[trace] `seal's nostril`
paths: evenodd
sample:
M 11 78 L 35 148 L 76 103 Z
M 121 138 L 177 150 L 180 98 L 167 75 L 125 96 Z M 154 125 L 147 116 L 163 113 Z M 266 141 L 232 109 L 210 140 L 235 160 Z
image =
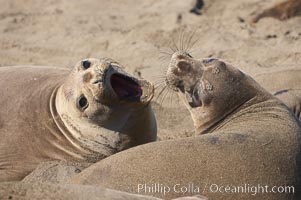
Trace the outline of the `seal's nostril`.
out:
M 177 59 L 184 59 L 185 57 L 186 56 L 179 54 L 181 55 L 177 55 Z
M 190 63 L 189 63 L 185 61 L 180 61 L 180 63 L 179 61 L 177 65 L 180 71 L 183 71 L 188 72 L 191 68 L 191 67 Z

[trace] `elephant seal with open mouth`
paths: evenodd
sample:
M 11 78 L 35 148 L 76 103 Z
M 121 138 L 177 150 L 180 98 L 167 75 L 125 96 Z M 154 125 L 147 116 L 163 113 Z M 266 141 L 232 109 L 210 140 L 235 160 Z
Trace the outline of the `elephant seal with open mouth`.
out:
M 201 194 L 211 199 L 229 199 L 233 200 L 248 199 L 260 199 L 271 200 L 276 199 L 287 200 L 300 198 L 300 188 L 301 144 L 300 137 L 301 131 L 299 121 L 282 102 L 264 89 L 250 77 L 231 65 L 219 59 L 195 59 L 185 52 L 177 51 L 172 56 L 166 76 L 166 82 L 169 87 L 178 93 L 190 112 L 193 120 L 197 135 L 194 137 L 163 141 L 143 145 L 126 150 L 104 159 L 83 171 L 72 179 L 70 183 L 76 183 L 98 185 L 108 188 L 143 194 L 153 195 L 167 199 L 182 196 Z
M 65 68 L 34 66 L 0 67 L 0 89 L 1 93 L 0 100 L 0 181 L 7 181 L 20 180 L 34 169 L 41 162 L 48 160 L 64 160 L 68 161 L 93 163 L 127 148 L 146 143 L 156 141 L 156 121 L 150 105 L 154 88 L 152 84 L 145 80 L 135 78 L 123 70 L 121 65 L 109 58 L 99 59 L 90 58 L 79 62 L 71 71 Z

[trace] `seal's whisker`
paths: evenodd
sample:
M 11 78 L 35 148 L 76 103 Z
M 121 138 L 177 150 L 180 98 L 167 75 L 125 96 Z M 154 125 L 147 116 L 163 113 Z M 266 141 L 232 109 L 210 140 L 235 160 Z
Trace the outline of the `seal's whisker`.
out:
M 171 58 L 166 56 L 162 56 L 158 58 L 160 59 L 159 60 L 164 62 L 165 61 L 169 60 Z
M 158 89 L 162 88 L 166 86 L 164 84 L 160 84 L 160 85 L 155 86 L 155 90 L 160 90 Z
M 169 50 L 173 53 L 177 51 L 178 49 L 177 44 L 176 46 L 175 41 L 173 37 L 172 36 L 171 45 L 168 46 Z
M 170 104 L 171 106 L 179 104 L 179 99 L 176 92 L 174 90 L 170 89 L 169 88 L 170 93 L 169 97 L 170 101 Z
M 171 57 L 171 54 L 165 54 L 160 56 L 159 55 L 159 60 L 162 61 L 166 61 L 168 58 L 168 61 Z
M 189 38 L 190 36 L 188 32 L 186 35 L 185 33 L 185 36 L 183 38 L 183 51 L 186 52 L 187 46 L 188 40 L 189 42 Z
M 177 51 L 179 51 L 179 49 L 175 41 L 174 37 L 172 37 L 172 41 L 173 49 L 170 45 L 170 49 L 171 49 L 173 53 Z
M 159 78 L 154 81 L 154 84 L 158 84 L 165 83 L 165 81 L 166 79 L 162 77 L 163 78 Z
M 195 35 L 197 30 L 195 28 L 194 32 L 193 30 L 190 36 L 189 36 L 186 44 L 187 44 L 185 48 L 185 52 L 187 52 L 193 47 L 191 45 L 193 44 L 192 41 Z
M 189 39 L 188 31 L 186 35 L 185 31 L 183 35 L 183 39 L 182 44 L 183 42 L 182 47 L 182 49 L 185 53 L 186 51 L 187 40 Z
M 166 75 L 162 73 L 163 74 L 151 76 L 153 79 L 157 79 L 155 81 L 161 80 L 165 80 L 166 76 Z
M 161 67 L 160 70 L 163 70 L 159 73 L 162 74 L 163 74 L 167 72 L 169 61 L 170 63 L 170 59 L 166 60 L 162 60 L 160 66 Z
M 168 105 L 172 105 L 170 106 L 174 105 L 174 100 L 177 100 L 178 103 L 177 93 L 173 90 L 169 88 L 168 87 L 169 92 L 168 96 L 166 98 L 169 103 Z
M 165 85 L 158 85 L 160 86 L 153 88 L 156 90 L 154 91 L 162 89 L 164 86 Z
M 199 40 L 201 38 L 196 38 L 192 43 L 191 41 L 191 45 L 187 51 L 190 53 L 194 50 L 191 50 Z
M 163 87 L 160 91 L 155 100 L 155 101 L 159 101 L 157 100 L 159 99 L 161 95 L 167 87 L 167 85 L 163 86 Z
M 160 75 L 153 77 L 154 81 L 153 82 L 155 83 L 160 82 L 165 80 L 167 78 L 164 76 L 158 76 Z
M 156 79 L 164 79 L 162 78 L 166 77 L 163 70 L 162 71 L 160 70 L 161 71 L 160 74 L 152 75 L 152 77 L 151 75 L 152 79 L 158 80 Z
M 160 78 L 159 80 L 159 78 L 153 82 L 155 83 L 153 84 L 164 83 L 165 83 L 166 78 L 165 80 L 165 78 Z
M 168 55 L 162 55 L 158 57 L 160 60 L 168 58 Z
M 161 80 L 162 80 L 167 77 L 166 76 L 165 74 L 159 74 L 161 75 L 156 75 L 151 77 L 158 79 L 156 80 L 154 81 Z
M 166 98 L 166 96 L 167 98 L 170 93 L 170 89 L 171 90 L 168 86 L 167 84 L 164 92 L 162 92 L 161 97 L 160 105 L 163 105 L 164 102 Z
M 161 62 L 160 64 L 161 68 L 163 64 L 165 67 L 166 62 L 170 60 L 171 58 L 171 56 L 167 55 L 163 55 L 159 57 L 159 58 Z
M 157 77 L 157 79 L 153 82 L 156 83 L 164 81 L 162 82 L 164 82 L 166 78 L 166 76 L 159 76 L 161 77 Z
M 172 52 L 176 52 L 178 48 L 177 47 L 174 43 L 174 46 L 169 46 L 169 48 Z
M 180 33 L 179 37 L 180 45 L 180 50 L 183 51 L 183 29 Z
M 177 95 L 177 93 L 172 90 L 171 100 L 171 104 L 172 106 L 174 101 L 172 100 L 175 100 L 177 105 L 178 103 L 179 105 L 179 99 Z M 175 96 L 175 97 L 174 98 L 174 96 Z
M 181 45 L 181 49 L 179 50 L 184 51 L 185 51 L 186 36 L 186 33 L 184 29 L 183 28 L 181 35 L 181 40 L 180 38 Z
M 160 66 L 164 65 L 165 66 L 167 61 L 171 59 L 172 55 L 172 53 L 167 51 L 162 51 L 160 52 L 161 54 L 159 57 L 160 62 L 161 60 Z
M 175 52 L 170 48 L 173 46 L 169 46 L 164 48 L 163 48 L 162 52 L 164 52 L 172 54 Z M 176 47 L 174 46 L 172 47 L 176 49 Z
M 164 51 L 160 51 L 161 54 L 166 54 L 171 56 L 172 54 L 172 53 Z
M 155 89 L 158 89 L 164 87 L 165 85 L 166 87 L 165 82 L 163 82 L 157 85 L 155 85 Z
M 171 57 L 173 53 L 171 52 L 165 51 L 160 52 L 162 55 L 161 56 Z
M 181 33 L 179 32 L 177 36 L 178 46 L 179 44 L 179 50 L 181 50 Z
M 159 104 L 162 105 L 163 105 L 163 103 L 165 99 L 165 98 L 169 92 L 169 91 L 168 87 L 166 90 L 165 88 L 165 92 L 162 96 L 161 100 Z

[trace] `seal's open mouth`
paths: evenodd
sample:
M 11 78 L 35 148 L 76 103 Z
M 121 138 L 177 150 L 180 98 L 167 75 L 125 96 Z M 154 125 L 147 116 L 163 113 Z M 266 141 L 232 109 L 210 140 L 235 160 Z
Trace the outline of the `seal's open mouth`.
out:
M 195 90 L 188 91 L 190 92 L 186 91 L 185 92 L 186 99 L 191 108 L 193 108 L 200 107 L 202 104 L 200 100 L 200 99 L 199 95 L 198 90 L 194 89 Z
M 178 88 L 178 92 L 180 92 L 185 95 L 187 102 L 191 108 L 194 108 L 202 106 L 202 102 L 200 100 L 199 91 L 199 87 L 196 85 L 192 86 L 189 88 L 185 88 L 184 83 L 185 82 L 181 80 L 177 80 L 175 85 L 173 85 L 173 87 Z
M 140 100 L 140 98 L 142 95 L 142 89 L 140 85 L 134 80 L 132 78 L 122 74 L 116 73 L 111 76 L 111 80 L 110 80 L 112 88 L 120 99 L 132 100 L 135 101 Z

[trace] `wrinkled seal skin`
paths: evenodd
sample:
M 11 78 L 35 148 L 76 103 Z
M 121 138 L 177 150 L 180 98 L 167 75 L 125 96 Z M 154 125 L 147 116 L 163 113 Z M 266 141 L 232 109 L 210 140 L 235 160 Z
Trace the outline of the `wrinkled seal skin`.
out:
M 255 75 L 255 80 L 259 83 L 266 89 L 271 92 L 275 96 L 287 105 L 289 109 L 293 112 L 298 119 L 301 120 L 301 70 L 296 68 L 294 69 L 290 69 L 284 70 L 268 73 L 264 73 Z
M 99 185 L 108 188 L 161 197 L 168 199 L 175 197 L 200 194 L 212 199 L 229 199 L 233 200 L 248 199 L 261 199 L 270 200 L 277 199 L 286 200 L 300 198 L 300 127 L 299 122 L 283 103 L 265 90 L 250 77 L 228 64 L 218 59 L 195 59 L 185 52 L 175 52 L 172 57 L 166 77 L 167 84 L 177 92 L 186 105 L 190 112 L 198 135 L 194 137 L 163 141 L 142 145 L 113 155 L 89 167 L 72 179 L 70 183 L 75 183 Z M 257 193 L 255 197 L 249 192 L 210 192 L 213 183 L 219 186 L 255 186 L 261 185 L 276 186 L 295 186 L 295 193 Z M 138 184 L 146 184 L 151 187 L 151 184 L 159 184 L 173 188 L 177 183 L 186 188 L 199 187 L 199 191 L 182 193 L 173 189 L 164 196 L 162 192 L 148 192 L 148 189 L 138 191 Z
M 146 81 L 134 78 L 123 70 L 121 65 L 110 59 L 95 59 L 91 58 L 78 63 L 72 70 L 61 68 L 30 66 L 0 67 L 0 84 L 1 88 L 0 105 L 0 181 L 9 181 L 20 180 L 34 169 L 41 162 L 48 160 L 62 160 L 92 163 L 125 149 L 156 140 L 156 122 L 149 103 L 153 96 L 153 85 Z M 140 85 L 143 93 L 139 99 L 120 99 L 112 88 L 110 79 L 113 74 L 120 74 L 130 79 Z

